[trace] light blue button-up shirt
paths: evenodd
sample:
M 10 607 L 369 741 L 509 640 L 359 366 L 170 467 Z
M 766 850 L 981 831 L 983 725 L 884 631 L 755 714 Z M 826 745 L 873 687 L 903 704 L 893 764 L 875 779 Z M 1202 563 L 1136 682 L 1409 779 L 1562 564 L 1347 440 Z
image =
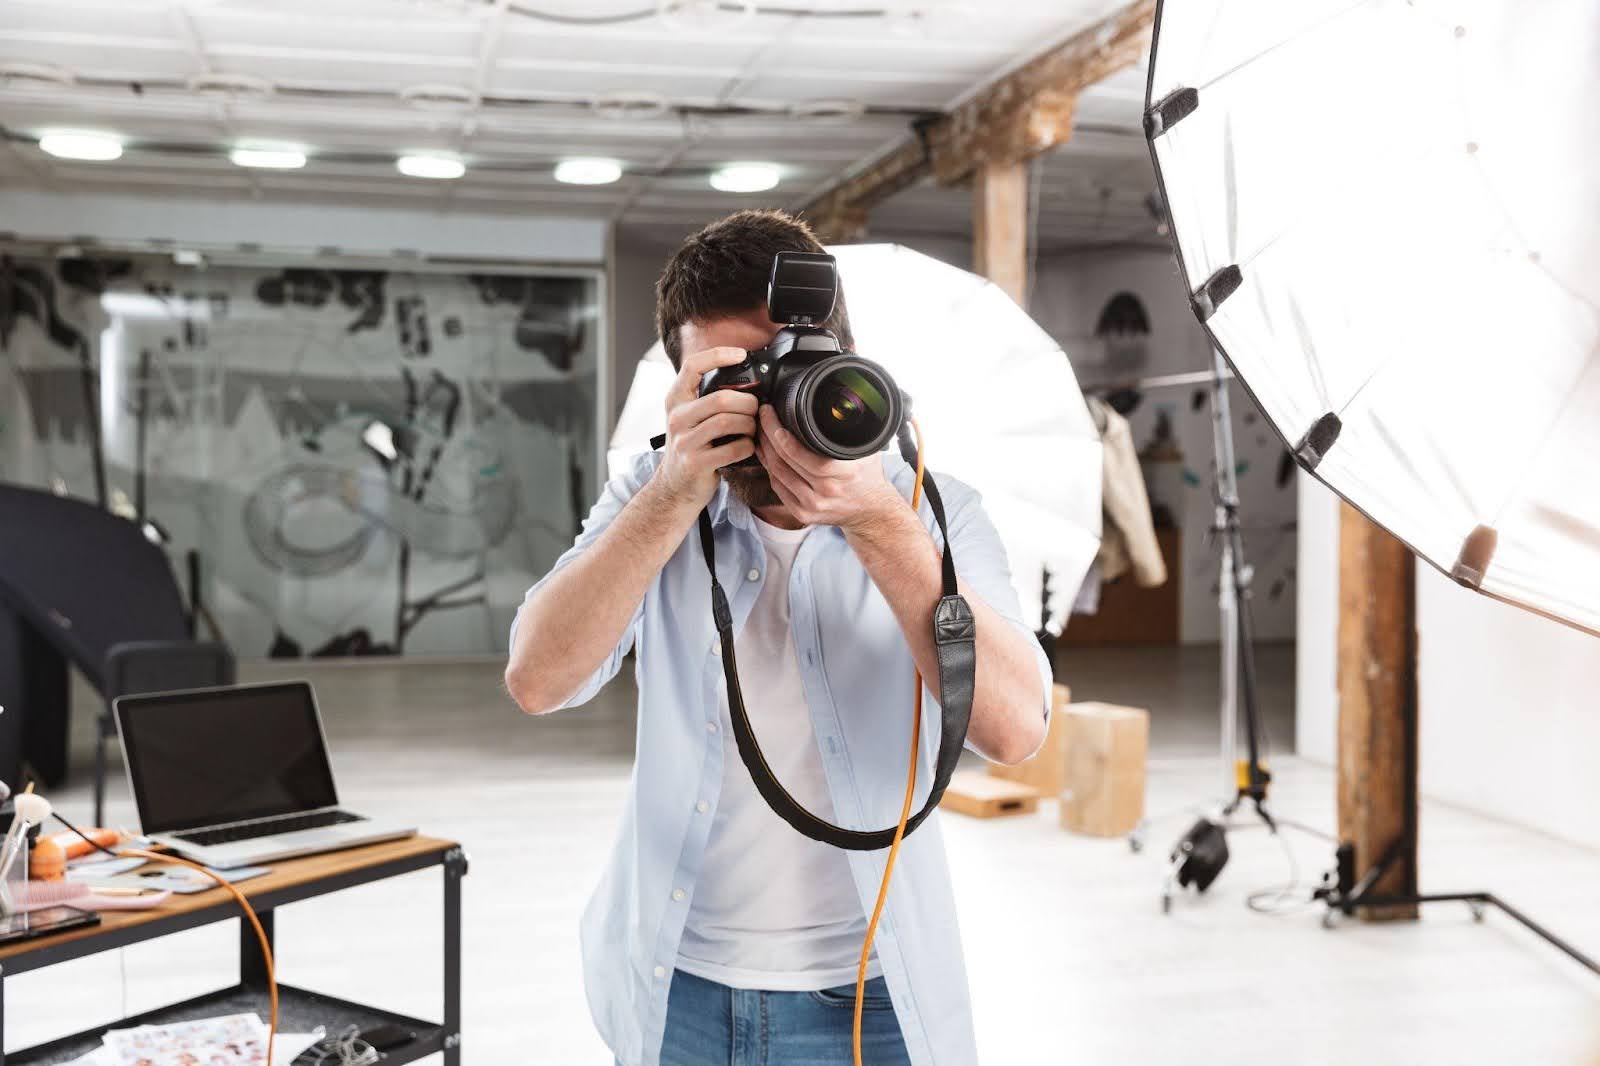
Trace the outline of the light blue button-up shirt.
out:
M 616 647 L 565 706 L 584 704 L 616 673 L 629 649 L 637 650 L 638 707 L 636 760 L 614 850 L 582 921 L 583 963 L 588 1001 L 601 1036 L 625 1066 L 657 1066 L 679 942 L 699 879 L 717 875 L 702 864 L 724 774 L 723 730 L 730 728 L 720 697 L 722 671 L 710 602 L 709 581 L 697 536 L 688 535 L 653 582 Z M 915 663 L 892 611 L 837 528 L 821 527 L 805 540 L 792 569 L 789 587 L 791 625 L 812 722 L 837 822 L 848 829 L 875 829 L 895 824 L 902 804 L 915 684 Z M 937 813 L 903 843 L 875 946 L 912 1061 L 917 1066 L 973 1066 L 977 1059 L 960 937 Z M 1037 653 L 1044 716 L 1049 714 L 1050 666 L 1020 614 L 1003 546 L 972 488 L 938 474 L 963 587 L 1028 636 Z M 747 508 L 723 484 L 711 504 L 719 578 L 729 596 L 736 633 L 742 629 L 766 575 L 766 555 Z M 628 471 L 608 483 L 572 548 L 557 561 L 552 574 L 588 548 L 650 477 L 660 460 L 660 452 L 637 455 Z M 865 915 L 875 902 L 886 853 L 851 851 L 848 864 Z M 941 727 L 938 705 L 925 695 L 918 804 L 930 786 Z M 914 473 L 898 456 L 884 453 L 885 472 L 909 500 Z M 796 832 L 773 813 L 772 833 Z M 932 515 L 924 501 L 921 518 L 937 540 Z

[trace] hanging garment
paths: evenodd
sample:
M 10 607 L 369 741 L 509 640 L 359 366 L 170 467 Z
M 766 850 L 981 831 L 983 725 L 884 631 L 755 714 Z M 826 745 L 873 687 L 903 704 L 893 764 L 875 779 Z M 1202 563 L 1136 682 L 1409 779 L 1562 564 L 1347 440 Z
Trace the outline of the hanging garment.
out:
M 1161 586 L 1167 579 L 1167 570 L 1156 535 L 1144 479 L 1127 420 L 1098 397 L 1086 397 L 1096 425 L 1100 429 L 1103 451 L 1102 502 L 1104 514 L 1102 541 L 1095 563 L 1103 581 L 1109 583 L 1130 570 L 1134 581 L 1143 588 Z

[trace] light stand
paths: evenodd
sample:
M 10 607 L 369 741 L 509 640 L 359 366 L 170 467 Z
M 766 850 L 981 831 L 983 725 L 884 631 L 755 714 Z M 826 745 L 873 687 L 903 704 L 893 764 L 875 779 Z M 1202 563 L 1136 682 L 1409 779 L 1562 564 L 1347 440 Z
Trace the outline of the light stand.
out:
M 1232 376 L 1219 351 L 1214 351 L 1210 377 L 1217 499 L 1214 526 L 1220 545 L 1218 606 L 1221 623 L 1221 724 L 1222 800 L 1215 815 L 1200 817 L 1173 847 L 1163 885 L 1162 910 L 1169 913 L 1176 886 L 1206 891 L 1229 859 L 1227 836 L 1234 815 L 1247 800 L 1263 825 L 1274 834 L 1287 827 L 1305 829 L 1293 822 L 1279 822 L 1266 806 L 1271 776 L 1260 760 L 1261 729 L 1250 600 L 1252 569 L 1246 564 L 1242 539 L 1228 383 Z M 1590 971 L 1600 975 L 1600 962 L 1489 891 L 1442 893 L 1381 893 L 1375 888 L 1418 832 L 1413 813 L 1403 833 L 1365 874 L 1357 877 L 1353 845 L 1338 844 L 1335 867 L 1311 896 L 1325 905 L 1323 925 L 1330 927 L 1362 910 L 1450 902 L 1465 903 L 1478 922 L 1490 907 L 1497 909 Z M 1237 762 L 1238 715 L 1242 695 L 1247 761 Z M 1411 765 L 1415 765 L 1416 730 L 1410 728 L 1405 742 L 1412 747 Z M 1142 847 L 1142 829 L 1128 840 L 1136 852 Z
M 1228 383 L 1232 376 L 1220 352 L 1213 350 L 1211 377 L 1216 506 L 1213 529 L 1220 541 L 1219 599 L 1221 649 L 1220 666 L 1220 758 L 1223 777 L 1220 808 L 1215 816 L 1201 816 L 1172 849 L 1162 891 L 1162 912 L 1170 912 L 1175 885 L 1205 892 L 1229 858 L 1226 838 L 1232 816 L 1247 801 L 1267 829 L 1276 835 L 1280 827 L 1266 806 L 1270 775 L 1261 762 L 1261 728 L 1250 598 L 1252 568 L 1246 563 L 1242 538 Z M 1238 716 L 1242 696 L 1248 760 L 1242 764 L 1237 761 Z M 1129 842 L 1136 851 L 1141 845 L 1137 836 Z

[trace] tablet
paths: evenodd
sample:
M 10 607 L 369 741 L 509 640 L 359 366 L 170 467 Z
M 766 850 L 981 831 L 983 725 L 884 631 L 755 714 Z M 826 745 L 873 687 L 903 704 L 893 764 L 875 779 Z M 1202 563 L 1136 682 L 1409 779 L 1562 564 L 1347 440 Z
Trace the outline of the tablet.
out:
M 65 905 L 57 905 L 29 912 L 0 916 L 0 944 L 35 938 L 74 928 L 99 924 L 101 919 L 98 914 Z

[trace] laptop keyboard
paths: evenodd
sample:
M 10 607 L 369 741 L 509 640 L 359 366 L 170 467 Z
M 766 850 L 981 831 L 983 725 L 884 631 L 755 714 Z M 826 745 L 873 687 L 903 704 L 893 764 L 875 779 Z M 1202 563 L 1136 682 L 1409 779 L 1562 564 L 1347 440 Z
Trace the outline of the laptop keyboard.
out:
M 361 816 L 340 810 L 335 810 L 259 821 L 214 829 L 173 833 L 173 837 L 201 846 L 211 846 L 255 839 L 303 830 L 322 828 L 367 820 Z

